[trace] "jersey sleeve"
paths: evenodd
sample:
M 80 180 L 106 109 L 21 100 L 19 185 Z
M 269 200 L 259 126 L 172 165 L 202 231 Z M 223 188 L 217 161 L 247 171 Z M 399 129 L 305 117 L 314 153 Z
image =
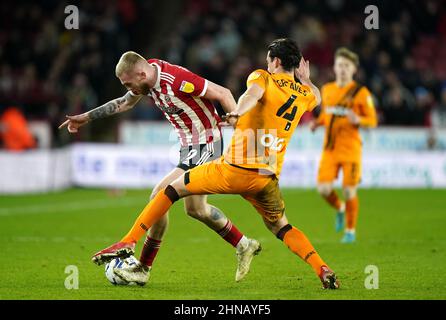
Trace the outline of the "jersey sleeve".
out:
M 316 97 L 312 91 L 311 88 L 305 85 L 301 85 L 301 86 L 307 94 L 302 94 L 300 98 L 301 105 L 305 107 L 306 111 L 307 111 L 311 112 L 317 105 L 317 101 Z
M 246 84 L 247 84 L 247 87 L 249 87 L 253 84 L 256 84 L 260 86 L 261 88 L 266 89 L 267 82 L 268 80 L 268 74 L 265 70 L 259 69 L 258 69 L 254 71 L 248 76 Z
M 325 99 L 324 97 L 326 90 L 325 84 L 321 89 L 321 107 L 319 115 L 317 119 L 316 118 L 316 123 L 319 125 L 325 125 L 326 123 L 327 115 L 325 111 L 325 105 L 324 103 Z
M 377 118 L 376 111 L 372 95 L 368 89 L 364 87 L 358 94 L 361 112 L 360 117 L 360 126 L 367 127 L 377 127 Z
M 200 97 L 204 96 L 206 93 L 208 85 L 208 80 L 192 72 L 185 68 L 178 66 L 174 66 L 173 69 L 175 76 L 174 89 L 182 93 Z
M 308 98 L 307 107 L 307 111 L 313 111 L 316 106 L 317 108 L 317 100 L 315 95 L 310 91 L 310 95 Z

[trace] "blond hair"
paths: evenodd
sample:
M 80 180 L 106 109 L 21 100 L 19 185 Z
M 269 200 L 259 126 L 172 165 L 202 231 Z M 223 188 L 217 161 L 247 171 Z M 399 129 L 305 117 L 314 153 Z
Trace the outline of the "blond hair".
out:
M 335 58 L 339 57 L 343 57 L 351 61 L 357 67 L 359 67 L 359 59 L 358 55 L 354 52 L 345 47 L 341 47 L 337 49 L 335 53 Z
M 115 73 L 117 77 L 121 76 L 124 73 L 133 70 L 133 69 L 138 63 L 147 61 L 142 56 L 137 53 L 133 51 L 127 51 L 122 55 L 117 64 L 115 69 Z

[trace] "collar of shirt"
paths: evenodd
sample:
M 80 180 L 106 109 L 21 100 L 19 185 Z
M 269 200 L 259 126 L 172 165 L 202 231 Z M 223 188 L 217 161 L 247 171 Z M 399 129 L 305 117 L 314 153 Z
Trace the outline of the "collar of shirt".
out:
M 161 69 L 159 65 L 155 63 L 150 64 L 152 65 L 156 68 L 157 72 L 157 79 L 155 84 L 153 88 L 151 89 L 156 89 L 156 90 L 160 89 L 160 77 Z

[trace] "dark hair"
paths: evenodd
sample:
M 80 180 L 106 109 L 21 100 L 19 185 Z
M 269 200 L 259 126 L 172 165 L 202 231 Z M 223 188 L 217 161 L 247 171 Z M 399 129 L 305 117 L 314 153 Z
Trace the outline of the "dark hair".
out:
M 293 68 L 298 67 L 301 59 L 302 55 L 298 46 L 295 41 L 288 38 L 280 38 L 282 39 L 277 39 L 271 42 L 271 43 L 268 47 L 269 55 L 271 59 L 276 57 L 280 59 L 282 67 L 287 71 L 291 71 Z

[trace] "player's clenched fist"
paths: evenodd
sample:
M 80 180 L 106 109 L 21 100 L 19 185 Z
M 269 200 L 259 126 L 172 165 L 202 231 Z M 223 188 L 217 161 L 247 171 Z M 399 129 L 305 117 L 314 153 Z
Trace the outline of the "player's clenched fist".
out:
M 220 123 L 220 125 L 227 126 L 231 126 L 235 127 L 237 123 L 240 116 L 241 115 L 234 111 L 233 112 L 227 113 L 222 117 L 224 121 Z
M 350 122 L 352 124 L 356 126 L 360 124 L 360 118 L 353 110 L 349 109 L 347 114 L 347 118 Z
M 311 120 L 309 124 L 309 127 L 312 132 L 313 132 L 321 125 L 315 120 Z

